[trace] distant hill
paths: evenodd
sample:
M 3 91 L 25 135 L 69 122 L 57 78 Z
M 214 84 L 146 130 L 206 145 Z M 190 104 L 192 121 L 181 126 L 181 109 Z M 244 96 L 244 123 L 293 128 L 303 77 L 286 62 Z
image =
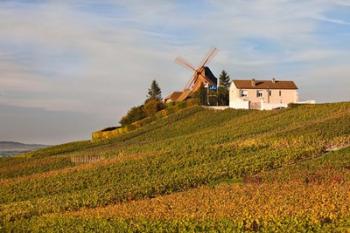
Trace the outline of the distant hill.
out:
M 350 232 L 350 102 L 328 104 L 300 105 L 274 111 L 240 110 L 229 109 L 222 111 L 215 111 L 196 106 L 179 111 L 111 139 L 94 142 L 82 141 L 44 148 L 17 158 L 0 158 L 0 232 L 215 232 Z
M 15 155 L 21 153 L 29 152 L 34 150 L 42 148 L 47 147 L 46 145 L 36 144 L 26 144 L 18 142 L 8 141 L 0 141 L 0 156 L 10 156 Z

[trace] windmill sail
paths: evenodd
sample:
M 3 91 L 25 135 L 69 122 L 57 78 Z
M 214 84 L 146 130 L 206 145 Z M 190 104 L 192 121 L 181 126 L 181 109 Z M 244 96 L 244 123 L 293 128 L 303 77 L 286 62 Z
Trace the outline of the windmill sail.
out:
M 190 63 L 183 58 L 181 57 L 176 58 L 175 61 L 178 64 L 194 72 L 191 78 L 187 83 L 181 94 L 179 96 L 176 101 L 183 101 L 190 97 L 193 93 L 199 90 L 199 89 L 202 85 L 209 88 L 215 88 L 216 90 L 217 83 L 217 79 L 211 71 L 207 65 L 214 57 L 217 53 L 219 51 L 215 48 L 214 48 L 210 50 L 209 51 L 207 55 L 208 56 L 205 56 L 197 69 Z

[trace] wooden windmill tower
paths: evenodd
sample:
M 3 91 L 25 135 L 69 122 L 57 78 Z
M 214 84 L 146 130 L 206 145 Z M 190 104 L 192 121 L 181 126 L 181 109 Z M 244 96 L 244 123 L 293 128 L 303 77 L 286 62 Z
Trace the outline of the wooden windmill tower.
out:
M 176 58 L 175 62 L 193 71 L 193 75 L 187 83 L 185 87 L 182 92 L 176 92 L 172 93 L 169 97 L 173 96 L 172 101 L 184 101 L 200 88 L 202 85 L 207 88 L 216 88 L 217 84 L 217 79 L 210 70 L 207 65 L 213 58 L 217 53 L 218 51 L 215 47 L 208 52 L 207 56 L 203 59 L 198 68 L 196 68 L 184 59 L 180 57 Z

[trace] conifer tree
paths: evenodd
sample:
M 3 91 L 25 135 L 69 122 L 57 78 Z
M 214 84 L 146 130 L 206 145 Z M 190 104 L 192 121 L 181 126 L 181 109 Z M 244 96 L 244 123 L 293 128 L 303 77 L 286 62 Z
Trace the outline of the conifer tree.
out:
M 161 90 L 157 82 L 155 81 L 157 80 L 153 80 L 151 84 L 151 86 L 148 90 L 148 93 L 147 98 L 150 99 L 156 99 L 161 100 Z
M 218 96 L 218 104 L 222 106 L 226 106 L 229 105 L 229 94 L 230 78 L 226 71 L 224 70 L 223 70 L 220 75 L 219 78 Z
M 220 75 L 219 78 L 219 82 L 221 87 L 224 87 L 228 89 L 230 85 L 230 78 L 226 71 L 224 70 L 223 70 Z

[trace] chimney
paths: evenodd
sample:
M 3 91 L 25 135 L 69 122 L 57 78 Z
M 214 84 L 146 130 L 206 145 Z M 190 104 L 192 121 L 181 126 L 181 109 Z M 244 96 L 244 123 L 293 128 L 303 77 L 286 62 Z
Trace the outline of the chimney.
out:
M 276 79 L 274 77 L 272 80 L 272 83 L 276 83 Z
M 253 79 L 251 80 L 251 84 L 254 88 L 256 86 L 256 82 L 255 79 Z

